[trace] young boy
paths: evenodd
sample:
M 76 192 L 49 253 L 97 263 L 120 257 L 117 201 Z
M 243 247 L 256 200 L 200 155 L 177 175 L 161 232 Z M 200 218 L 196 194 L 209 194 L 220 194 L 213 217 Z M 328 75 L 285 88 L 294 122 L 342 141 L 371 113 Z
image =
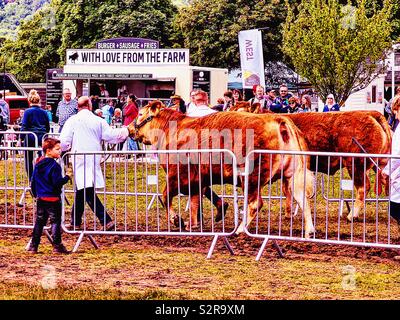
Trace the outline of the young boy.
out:
M 59 140 L 52 138 L 46 138 L 42 145 L 44 156 L 38 159 L 32 174 L 31 187 L 32 192 L 37 201 L 36 219 L 31 243 L 27 251 L 34 254 L 38 252 L 38 248 L 43 229 L 46 224 L 49 217 L 51 224 L 51 232 L 53 240 L 53 253 L 57 253 L 68 254 L 69 252 L 62 243 L 61 238 L 61 192 L 62 186 L 70 180 L 71 171 L 69 170 L 66 176 L 62 177 L 60 165 L 56 161 L 61 155 L 61 148 Z

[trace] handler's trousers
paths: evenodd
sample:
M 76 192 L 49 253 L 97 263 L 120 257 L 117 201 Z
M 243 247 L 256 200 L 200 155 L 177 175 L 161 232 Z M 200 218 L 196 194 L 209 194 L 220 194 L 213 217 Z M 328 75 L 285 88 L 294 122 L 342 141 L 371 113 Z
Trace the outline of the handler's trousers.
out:
M 106 224 L 112 220 L 110 216 L 106 213 L 103 205 L 98 197 L 95 193 L 94 187 L 89 187 L 83 189 L 77 190 L 75 194 L 75 199 L 71 214 L 71 224 L 75 226 L 80 226 L 82 223 L 82 216 L 84 212 L 84 206 L 86 201 L 97 217 L 102 225 Z

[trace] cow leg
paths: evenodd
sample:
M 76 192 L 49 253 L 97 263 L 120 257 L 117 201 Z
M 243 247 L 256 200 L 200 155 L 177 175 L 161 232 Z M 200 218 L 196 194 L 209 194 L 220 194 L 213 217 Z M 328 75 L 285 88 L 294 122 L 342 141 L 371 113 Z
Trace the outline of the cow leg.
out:
M 225 215 L 226 212 L 229 205 L 227 202 L 223 202 L 221 198 L 212 190 L 211 186 L 209 187 L 204 187 L 203 190 L 203 194 L 209 199 L 216 208 L 217 209 L 217 213 L 215 217 L 215 222 L 218 222 L 222 220 Z
M 283 188 L 283 192 L 285 196 L 286 209 L 285 213 L 286 211 L 285 217 L 287 218 L 291 218 L 292 208 L 292 192 L 291 187 L 289 183 L 289 179 L 285 178 L 283 178 L 283 182 L 282 184 Z
M 171 192 L 167 192 L 168 188 L 166 186 L 163 191 L 163 195 L 162 200 L 166 209 L 166 216 L 167 222 L 169 218 L 169 222 L 173 224 L 177 227 L 185 227 L 185 224 L 182 218 L 177 214 L 175 212 L 172 206 L 173 200 L 175 194 Z M 170 187 L 169 190 L 171 190 Z
M 198 226 L 198 215 L 200 204 L 200 202 L 201 198 L 199 194 L 192 194 L 190 198 L 190 225 L 186 226 L 192 228 L 197 228 Z
M 362 210 L 364 206 L 365 194 L 369 194 L 368 193 L 370 189 L 370 180 L 368 176 L 368 174 L 369 170 L 363 175 L 357 174 L 357 172 L 355 172 L 354 177 L 354 184 L 356 191 L 356 197 L 354 205 L 354 212 L 352 208 L 346 219 L 351 222 L 353 218 L 358 218 L 359 214 Z M 364 177 L 365 179 L 365 187 L 364 184 Z M 351 174 L 350 172 L 350 176 L 352 176 Z
M 246 226 L 247 228 L 256 215 L 256 213 L 260 211 L 263 205 L 263 202 L 261 196 L 257 196 L 257 191 L 255 190 L 249 190 L 248 204 L 247 213 L 247 221 Z M 244 232 L 244 221 L 242 221 L 237 230 L 236 233 L 237 234 Z

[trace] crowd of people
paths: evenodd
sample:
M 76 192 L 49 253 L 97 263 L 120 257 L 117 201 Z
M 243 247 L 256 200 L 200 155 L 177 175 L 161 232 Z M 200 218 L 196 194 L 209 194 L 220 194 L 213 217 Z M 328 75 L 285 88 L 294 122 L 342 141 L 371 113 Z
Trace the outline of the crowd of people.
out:
M 259 103 L 261 112 L 288 113 L 294 113 L 314 111 L 318 111 L 318 108 L 312 109 L 312 102 L 310 94 L 304 94 L 300 97 L 297 96 L 289 92 L 287 85 L 282 84 L 279 88 L 279 94 L 272 88 L 263 89 L 265 88 L 260 85 L 254 86 L 253 91 L 253 97 L 247 100 L 251 106 L 255 103 Z M 228 111 L 239 102 L 244 101 L 242 92 L 237 89 L 225 91 L 222 97 L 217 99 L 217 104 L 208 106 L 206 107 L 214 111 Z M 197 90 L 193 90 L 190 95 L 191 101 L 187 103 L 178 95 L 171 96 L 168 107 L 173 108 L 189 116 L 192 114 L 192 107 L 195 106 L 194 102 L 192 98 Z M 329 94 L 326 100 L 322 112 L 336 111 L 340 111 L 340 106 L 335 100 L 333 94 Z M 203 112 L 208 112 L 202 105 Z
M 102 141 L 118 144 L 126 150 L 139 150 L 137 142 L 129 137 L 127 126 L 135 120 L 139 112 L 136 95 L 128 93 L 122 106 L 119 100 L 108 99 L 101 108 L 97 96 L 72 98 L 71 90 L 66 87 L 63 91 L 63 99 L 59 102 L 54 119 L 51 110 L 51 106 L 41 107 L 41 99 L 36 90 L 30 90 L 28 97 L 30 108 L 21 111 L 18 121 L 22 130 L 35 133 L 38 138 L 38 143 L 42 148 L 43 152 L 33 165 L 34 151 L 25 151 L 25 163 L 33 194 L 37 199 L 37 214 L 31 243 L 28 252 L 37 253 L 43 228 L 49 217 L 54 235 L 54 253 L 70 253 L 62 244 L 60 232 L 61 210 L 61 186 L 69 181 L 72 172 L 63 177 L 56 161 L 60 156 L 62 151 L 84 152 L 89 151 L 102 151 Z M 114 223 L 96 194 L 95 190 L 105 186 L 99 158 L 94 157 L 93 161 L 74 162 L 75 197 L 71 215 L 71 228 L 81 228 L 85 200 L 95 213 L 105 231 L 114 229 Z M 202 117 L 212 113 L 229 111 L 235 104 L 243 100 L 242 91 L 234 89 L 225 92 L 216 105 L 210 105 L 207 93 L 201 90 L 191 90 L 190 100 L 187 104 L 182 97 L 176 94 L 171 97 L 167 107 L 192 117 Z M 259 103 L 261 112 L 290 113 L 307 112 L 312 111 L 311 97 L 306 94 L 300 98 L 290 93 L 286 85 L 280 85 L 278 94 L 271 88 L 265 89 L 259 85 L 254 87 L 252 98 L 247 101 L 251 104 Z M 390 101 L 391 107 L 386 109 L 389 123 L 394 131 L 399 121 L 400 97 L 400 88 L 398 88 L 394 99 Z M 59 140 L 51 138 L 42 139 L 50 129 L 49 123 L 58 118 L 60 136 Z M 340 111 L 340 106 L 335 102 L 335 98 L 331 93 L 327 98 L 322 112 Z M 9 120 L 6 103 L 0 95 L 0 119 L 4 126 Z M 22 146 L 29 147 L 36 146 L 32 135 L 26 135 Z M 391 203 L 393 213 L 398 212 L 400 218 L 399 200 L 395 197 Z M 210 190 L 206 191 L 206 196 L 217 201 L 221 200 Z M 393 142 L 398 140 L 396 131 Z

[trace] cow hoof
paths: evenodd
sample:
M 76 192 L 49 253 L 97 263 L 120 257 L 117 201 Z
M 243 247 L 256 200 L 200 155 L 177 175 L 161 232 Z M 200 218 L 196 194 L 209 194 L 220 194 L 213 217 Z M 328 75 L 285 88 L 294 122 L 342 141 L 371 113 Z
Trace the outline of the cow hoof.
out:
M 181 216 L 177 215 L 175 215 L 173 219 L 173 224 L 174 222 L 175 227 L 180 228 L 186 229 L 185 228 L 185 223 Z
M 218 212 L 215 218 L 215 222 L 218 222 L 222 220 L 225 215 L 227 210 L 229 206 L 229 204 L 228 203 L 224 203 L 223 209 L 222 207 L 220 207 L 218 208 Z
M 347 217 L 348 222 L 351 222 L 357 220 L 358 216 L 352 216 L 350 213 Z
M 241 224 L 237 229 L 235 233 L 236 237 L 237 236 L 242 233 L 244 232 L 244 228 Z
M 311 228 L 306 229 L 305 233 L 305 237 L 306 239 L 310 239 L 310 235 L 314 233 L 315 233 L 315 229 L 314 226 L 309 227 Z

